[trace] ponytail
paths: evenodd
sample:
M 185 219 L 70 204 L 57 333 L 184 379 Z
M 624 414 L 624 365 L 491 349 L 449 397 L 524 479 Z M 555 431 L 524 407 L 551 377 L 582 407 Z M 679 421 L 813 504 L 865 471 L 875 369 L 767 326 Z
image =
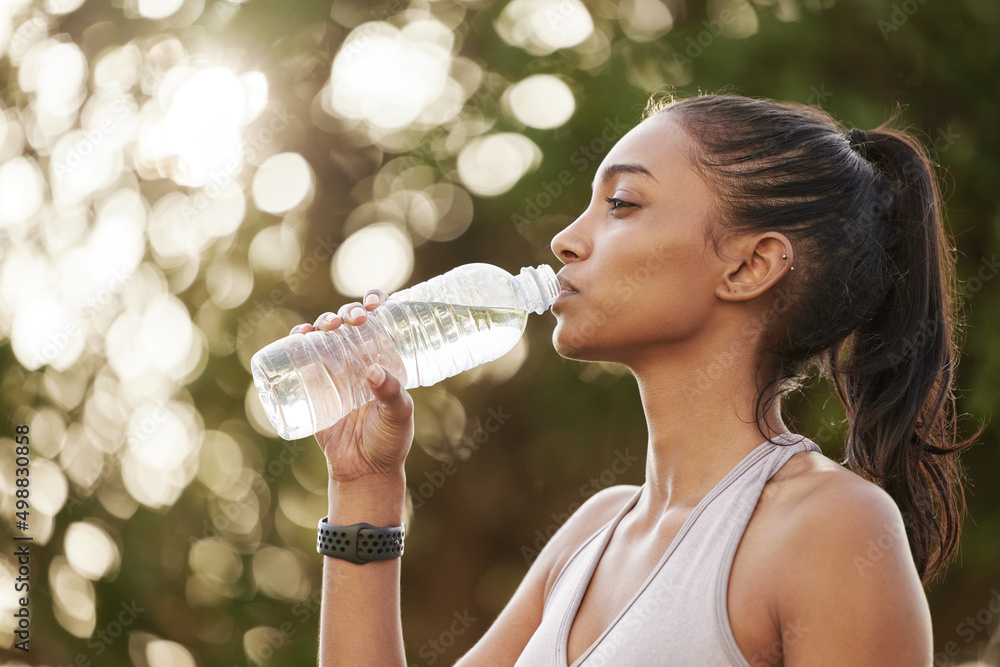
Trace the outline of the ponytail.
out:
M 957 547 L 965 504 L 958 454 L 972 444 L 957 438 L 953 376 L 956 357 L 953 258 L 942 224 L 940 197 L 931 164 L 920 145 L 903 132 L 887 129 L 846 131 L 828 115 L 815 108 L 728 95 L 703 95 L 651 106 L 646 114 L 671 113 L 694 141 L 694 162 L 715 193 L 719 223 L 732 232 L 780 231 L 788 237 L 796 251 L 796 270 L 777 297 L 787 302 L 765 331 L 759 371 L 758 424 L 769 402 L 801 385 L 817 365 L 830 376 L 848 415 L 849 431 L 843 464 L 886 490 L 900 508 L 916 568 L 925 583 L 940 571 Z
M 883 215 L 898 240 L 886 250 L 887 290 L 872 317 L 826 353 L 826 366 L 846 411 L 850 426 L 843 462 L 855 472 L 882 486 L 896 502 L 902 514 L 914 562 L 924 582 L 933 577 L 944 565 L 957 547 L 965 504 L 961 469 L 955 455 L 971 446 L 971 441 L 957 441 L 955 400 L 952 386 L 955 362 L 953 280 L 953 267 L 942 223 L 940 196 L 930 163 L 920 146 L 903 133 L 883 128 L 865 133 L 854 129 L 847 135 L 852 147 L 891 183 L 891 200 Z

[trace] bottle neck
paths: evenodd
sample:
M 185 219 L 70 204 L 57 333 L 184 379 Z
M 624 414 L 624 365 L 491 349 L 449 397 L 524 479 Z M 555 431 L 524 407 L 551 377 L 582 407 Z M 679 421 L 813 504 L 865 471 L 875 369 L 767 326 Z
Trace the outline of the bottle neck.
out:
M 543 264 L 536 267 L 523 267 L 519 274 L 513 278 L 513 284 L 521 297 L 525 308 L 528 312 L 543 313 L 549 309 L 557 299 L 561 288 L 553 270 L 548 264 Z

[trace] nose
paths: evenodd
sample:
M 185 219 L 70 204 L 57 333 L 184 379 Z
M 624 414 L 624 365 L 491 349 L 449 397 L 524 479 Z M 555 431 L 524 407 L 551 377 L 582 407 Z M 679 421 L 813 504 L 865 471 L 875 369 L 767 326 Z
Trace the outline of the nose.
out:
M 555 235 L 552 240 L 550 246 L 553 252 L 559 260 L 565 264 L 575 260 L 579 261 L 589 254 L 589 244 L 581 233 L 583 214 L 579 218 Z

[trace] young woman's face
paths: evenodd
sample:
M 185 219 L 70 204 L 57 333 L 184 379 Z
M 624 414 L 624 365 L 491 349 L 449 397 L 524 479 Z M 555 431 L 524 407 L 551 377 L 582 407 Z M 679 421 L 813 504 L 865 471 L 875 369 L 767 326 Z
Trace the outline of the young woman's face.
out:
M 629 365 L 655 351 L 682 346 L 704 329 L 719 302 L 714 291 L 725 271 L 707 232 L 711 220 L 713 196 L 688 159 L 691 141 L 668 110 L 650 118 L 629 132 L 605 157 L 596 176 L 591 202 L 581 216 L 552 239 L 551 249 L 565 265 L 559 277 L 572 285 L 576 293 L 563 293 L 552 309 L 557 321 L 553 336 L 554 347 L 561 355 L 575 359 L 615 361 Z

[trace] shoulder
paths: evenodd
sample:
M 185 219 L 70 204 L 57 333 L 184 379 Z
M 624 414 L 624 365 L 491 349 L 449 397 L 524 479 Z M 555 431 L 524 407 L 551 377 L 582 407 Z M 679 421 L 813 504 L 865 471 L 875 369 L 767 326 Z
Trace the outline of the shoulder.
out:
M 547 570 L 545 590 L 546 597 L 564 567 L 574 553 L 592 536 L 601 528 L 614 518 L 636 493 L 640 487 L 633 485 L 618 485 L 603 489 L 587 499 L 565 522 L 545 545 L 539 554 L 536 565 Z
M 921 664 L 923 652 L 931 650 L 930 617 L 926 598 L 909 549 L 905 525 L 897 505 L 884 490 L 817 452 L 796 455 L 767 483 L 762 499 L 762 528 L 767 553 L 757 554 L 768 560 L 767 584 L 782 627 L 815 628 L 818 632 L 806 633 L 799 644 L 787 647 L 788 665 L 796 664 L 793 655 L 839 655 L 841 643 L 853 652 L 852 664 Z M 892 661 L 878 663 L 885 655 L 895 655 Z M 914 661 L 899 663 L 908 656 Z
M 762 498 L 768 509 L 767 529 L 776 544 L 797 550 L 818 550 L 821 544 L 828 549 L 832 558 L 863 546 L 871 540 L 883 550 L 912 563 L 902 517 L 896 503 L 883 489 L 817 452 L 807 452 L 792 457 L 765 486 Z

